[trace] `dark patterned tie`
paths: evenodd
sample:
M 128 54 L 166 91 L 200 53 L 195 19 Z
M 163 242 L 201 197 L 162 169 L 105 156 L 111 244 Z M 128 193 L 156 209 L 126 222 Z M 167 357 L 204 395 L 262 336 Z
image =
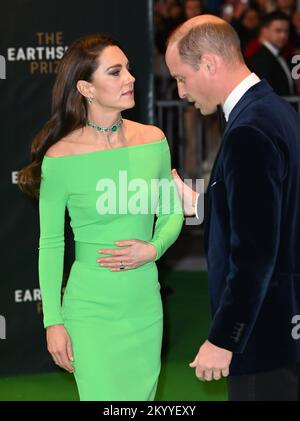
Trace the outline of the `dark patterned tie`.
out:
M 217 108 L 218 117 L 220 129 L 220 132 L 223 134 L 226 125 L 226 121 L 223 110 L 221 105 L 218 105 Z

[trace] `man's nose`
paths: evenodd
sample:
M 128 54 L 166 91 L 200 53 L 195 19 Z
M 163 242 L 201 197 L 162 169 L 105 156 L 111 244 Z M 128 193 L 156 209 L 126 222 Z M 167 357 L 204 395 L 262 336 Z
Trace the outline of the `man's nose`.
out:
M 178 93 L 179 97 L 182 99 L 186 98 L 186 92 L 182 84 L 178 83 L 177 85 Z

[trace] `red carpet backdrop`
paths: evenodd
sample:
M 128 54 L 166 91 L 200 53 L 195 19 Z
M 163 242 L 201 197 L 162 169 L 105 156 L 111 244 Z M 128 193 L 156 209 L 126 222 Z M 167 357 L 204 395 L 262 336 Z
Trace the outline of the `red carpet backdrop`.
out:
M 151 123 L 153 110 L 153 67 L 152 0 L 97 0 L 73 1 L 53 0 L 46 2 L 35 0 L 3 0 L 1 4 L 0 21 L 1 34 L 0 41 L 1 72 L 0 83 L 0 116 L 1 160 L 0 171 L 1 193 L 0 236 L 1 240 L 0 269 L 0 375 L 45 371 L 53 369 L 45 344 L 45 334 L 42 324 L 42 310 L 38 280 L 38 246 L 39 234 L 37 202 L 25 197 L 19 190 L 16 183 L 18 170 L 29 162 L 31 140 L 50 116 L 50 95 L 58 63 L 68 45 L 82 35 L 98 32 L 110 35 L 121 43 L 131 63 L 132 72 L 136 78 L 136 108 L 125 116 L 146 123 Z M 69 250 L 66 254 L 65 277 L 73 257 Z M 71 244 L 71 235 L 67 229 L 67 242 Z

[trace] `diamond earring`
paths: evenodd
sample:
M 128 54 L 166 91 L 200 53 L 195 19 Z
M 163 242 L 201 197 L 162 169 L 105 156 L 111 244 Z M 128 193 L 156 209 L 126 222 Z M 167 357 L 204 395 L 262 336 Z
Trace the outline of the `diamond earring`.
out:
M 88 101 L 90 105 L 91 103 L 92 105 L 93 99 L 92 97 L 88 97 Z

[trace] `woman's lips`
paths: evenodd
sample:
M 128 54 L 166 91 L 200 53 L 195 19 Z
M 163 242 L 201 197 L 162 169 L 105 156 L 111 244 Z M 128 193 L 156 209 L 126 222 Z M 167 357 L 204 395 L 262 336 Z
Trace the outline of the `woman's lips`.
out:
M 122 94 L 124 96 L 132 96 L 133 94 L 133 90 L 129 90 L 131 91 L 128 91 Z

